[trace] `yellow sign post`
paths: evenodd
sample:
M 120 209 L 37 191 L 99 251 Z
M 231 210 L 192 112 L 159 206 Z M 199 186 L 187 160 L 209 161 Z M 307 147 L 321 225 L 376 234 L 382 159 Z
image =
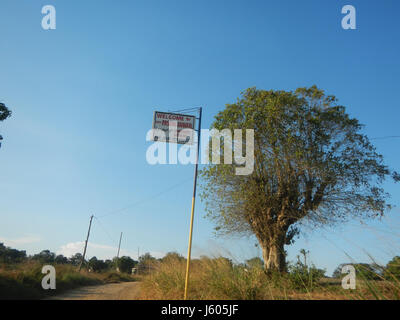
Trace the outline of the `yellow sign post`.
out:
M 193 194 L 192 198 L 191 215 L 190 226 L 189 237 L 188 250 L 187 259 L 186 274 L 185 281 L 184 300 L 187 300 L 189 280 L 190 268 L 191 253 L 192 241 L 193 227 L 194 215 L 195 203 L 196 193 L 197 179 L 198 171 L 198 167 L 200 148 L 201 125 L 202 112 L 202 108 L 200 106 L 199 111 L 199 123 L 197 133 L 198 133 L 197 146 L 197 150 L 195 168 L 194 179 Z
M 185 129 L 194 129 L 195 125 L 195 117 L 191 115 L 186 115 L 178 113 L 164 112 L 155 111 L 153 119 L 153 130 L 157 129 L 165 132 L 165 137 L 161 135 L 156 130 L 152 135 L 152 140 L 155 141 L 170 143 L 187 144 L 192 144 L 192 142 L 194 135 L 185 136 L 180 140 L 178 140 L 178 133 L 183 131 Z M 189 279 L 191 254 L 192 240 L 194 216 L 195 202 L 198 171 L 198 167 L 200 148 L 201 125 L 202 113 L 202 107 L 198 108 L 199 114 L 197 134 L 197 149 L 195 166 L 193 191 L 191 211 L 189 238 L 186 271 L 185 282 L 184 299 L 187 300 Z M 174 135 L 170 136 L 170 130 L 171 122 L 176 122 L 176 138 Z M 185 110 L 195 110 L 196 108 Z

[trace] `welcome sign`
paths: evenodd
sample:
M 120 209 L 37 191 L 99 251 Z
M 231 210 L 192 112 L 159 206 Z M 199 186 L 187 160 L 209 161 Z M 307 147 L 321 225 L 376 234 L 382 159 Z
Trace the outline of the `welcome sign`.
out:
M 162 142 L 184 144 L 193 144 L 193 140 L 195 128 L 195 116 L 155 111 L 154 113 L 152 129 L 153 129 L 152 140 Z M 164 134 L 160 134 L 159 130 L 163 131 Z

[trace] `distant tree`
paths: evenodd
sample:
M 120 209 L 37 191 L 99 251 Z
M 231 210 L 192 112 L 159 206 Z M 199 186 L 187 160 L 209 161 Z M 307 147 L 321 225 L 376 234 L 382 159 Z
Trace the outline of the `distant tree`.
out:
M 8 247 L 4 246 L 4 244 L 0 242 L 0 262 L 7 263 L 18 263 L 22 262 L 27 258 L 26 251 L 22 250 L 22 251 Z
M 396 280 L 397 282 L 400 281 L 400 256 L 395 256 L 386 266 L 384 273 L 384 277 L 389 280 Z
M 158 260 L 149 253 L 145 253 L 145 254 L 139 257 L 138 267 L 139 271 L 141 274 L 149 272 L 154 266 L 154 265 L 157 261 Z
M 151 255 L 151 254 L 147 252 L 147 253 L 144 254 L 139 257 L 139 263 L 143 261 L 150 260 L 154 261 L 157 259 Z
M 75 266 L 79 266 L 80 262 L 81 264 L 82 258 L 83 257 L 81 253 L 77 253 L 75 254 L 69 258 L 69 263 L 70 263 Z
M 356 263 L 358 264 L 354 264 L 354 266 L 356 270 L 356 274 L 360 279 L 371 280 L 381 280 L 382 278 L 382 267 L 379 266 L 373 263 L 374 264 L 362 263 Z
M 160 260 L 163 262 L 183 261 L 186 259 L 180 254 L 176 252 L 169 252 Z
M 333 278 L 342 278 L 347 274 L 342 274 L 342 270 L 343 266 L 347 265 L 351 265 L 354 266 L 356 272 L 356 276 L 358 279 L 371 280 L 377 280 L 382 279 L 381 271 L 381 267 L 375 264 L 361 263 L 343 263 L 338 266 L 334 271 L 332 275 Z
M 57 255 L 55 258 L 55 263 L 60 264 L 68 264 L 68 262 L 69 262 L 67 257 L 66 257 L 61 254 L 62 255 Z
M 130 274 L 132 272 L 132 268 L 134 268 L 136 264 L 137 266 L 137 261 L 133 260 L 131 257 L 127 256 L 122 256 L 124 257 L 119 258 L 117 264 L 118 267 L 121 272 L 128 273 Z
M 264 265 L 264 263 L 262 259 L 258 257 L 255 257 L 245 261 L 245 264 L 247 268 L 262 268 Z
M 344 266 L 349 264 L 343 263 L 345 264 L 341 264 L 333 271 L 332 276 L 334 278 L 338 279 L 344 277 L 345 274 L 342 274 L 342 270 L 343 266 Z
M 100 272 L 106 270 L 108 267 L 106 263 L 102 260 L 98 260 L 97 257 L 93 256 L 88 262 L 88 266 L 95 272 Z
M 288 269 L 289 277 L 292 283 L 297 289 L 301 289 L 312 290 L 314 289 L 319 280 L 325 276 L 326 270 L 317 268 L 314 264 L 307 263 L 307 255 L 310 253 L 304 249 L 300 249 L 300 255 L 297 256 L 297 260 L 295 264 L 290 263 Z M 301 259 L 302 256 L 303 262 Z
M 11 116 L 11 111 L 6 107 L 4 103 L 0 103 L 0 121 L 4 121 L 6 119 Z M 0 148 L 2 142 L 3 138 L 0 134 Z
M 382 187 L 383 181 L 392 174 L 394 180 L 399 180 L 399 176 L 389 170 L 366 135 L 361 132 L 363 126 L 346 112 L 345 107 L 337 104 L 337 98 L 314 86 L 309 88 L 300 88 L 293 92 L 249 89 L 234 103 L 226 105 L 225 109 L 216 115 L 211 129 L 224 130 L 232 133 L 236 129 L 254 129 L 254 171 L 248 175 L 236 175 L 236 166 L 223 163 L 219 164 L 211 163 L 202 170 L 203 188 L 202 197 L 205 202 L 208 217 L 216 223 L 216 231 L 224 235 L 235 233 L 256 236 L 262 250 L 265 268 L 271 270 L 286 271 L 286 257 L 284 246 L 292 244 L 296 235 L 301 231 L 305 232 L 304 225 L 315 227 L 344 222 L 353 218 L 381 217 L 391 206 L 387 203 L 388 195 Z M 241 146 L 244 151 L 249 145 L 249 140 L 238 144 L 234 137 L 229 149 Z M 226 141 L 225 137 L 217 156 L 224 154 Z
M 115 266 L 115 265 L 114 261 L 107 259 L 106 261 L 105 259 L 105 263 L 106 265 L 108 270 L 114 268 Z
M 0 103 L 0 121 L 4 121 L 6 119 L 11 116 L 12 112 L 6 107 L 4 103 Z
M 40 261 L 42 263 L 48 263 L 50 264 L 55 262 L 55 260 L 56 254 L 52 252 L 49 250 L 44 250 L 39 253 L 40 254 L 35 254 L 32 258 L 32 260 Z

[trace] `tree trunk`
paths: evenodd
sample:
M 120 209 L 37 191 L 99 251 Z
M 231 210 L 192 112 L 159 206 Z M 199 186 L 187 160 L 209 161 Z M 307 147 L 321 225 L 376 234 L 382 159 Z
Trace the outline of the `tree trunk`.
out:
M 264 266 L 267 271 L 271 271 L 286 272 L 286 259 L 284 249 L 284 241 L 281 239 L 277 239 L 268 243 L 261 244 L 264 263 Z

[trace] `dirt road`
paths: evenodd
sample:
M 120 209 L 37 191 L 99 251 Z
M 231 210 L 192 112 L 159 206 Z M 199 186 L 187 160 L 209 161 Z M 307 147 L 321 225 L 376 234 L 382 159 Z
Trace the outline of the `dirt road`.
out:
M 140 283 L 138 282 L 124 282 L 122 283 L 110 284 L 104 285 L 83 287 L 81 288 L 71 290 L 57 296 L 48 299 L 51 300 L 137 300 L 139 295 Z

